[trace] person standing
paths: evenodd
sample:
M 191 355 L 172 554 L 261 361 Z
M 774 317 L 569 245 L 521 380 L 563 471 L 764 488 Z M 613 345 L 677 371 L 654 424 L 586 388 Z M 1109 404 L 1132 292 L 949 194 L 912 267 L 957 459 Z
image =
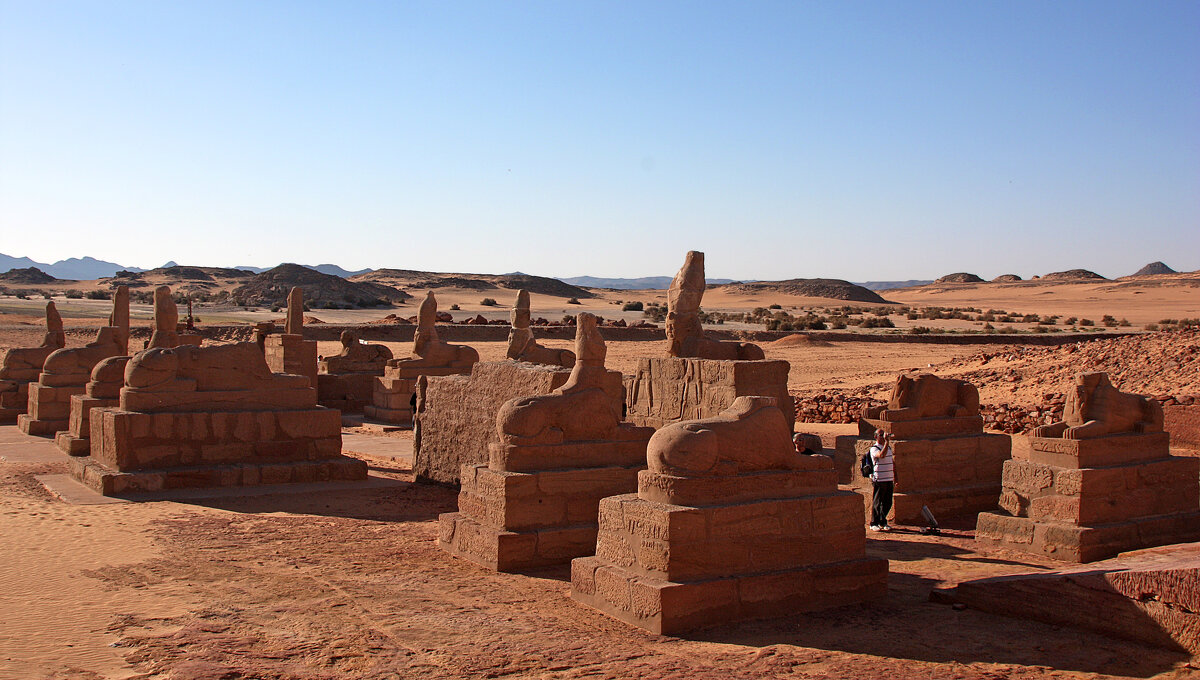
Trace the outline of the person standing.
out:
M 892 506 L 894 486 L 894 461 L 892 437 L 881 429 L 877 429 L 874 443 L 869 451 L 874 465 L 874 471 L 872 475 L 872 515 L 870 527 L 872 531 L 890 531 L 887 518 Z

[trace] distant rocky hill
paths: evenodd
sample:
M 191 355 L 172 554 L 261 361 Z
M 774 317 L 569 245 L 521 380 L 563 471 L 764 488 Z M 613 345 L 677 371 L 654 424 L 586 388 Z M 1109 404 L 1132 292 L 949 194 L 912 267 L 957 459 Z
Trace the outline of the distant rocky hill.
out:
M 1083 269 L 1072 269 L 1070 270 L 1050 273 L 1041 277 L 1042 280 L 1095 280 L 1099 281 L 1108 279 L 1094 272 Z
M 284 305 L 291 287 L 300 286 L 303 290 L 306 303 L 310 308 L 351 307 L 369 307 L 404 302 L 413 296 L 392 286 L 369 281 L 350 281 L 335 275 L 322 273 L 304 266 L 287 263 L 256 275 L 248 282 L 232 291 L 231 298 L 240 304 L 262 306 Z
M 985 281 L 982 278 L 974 274 L 965 272 L 960 272 L 941 276 L 934 283 L 981 283 Z
M 672 280 L 671 276 L 655 276 L 635 278 L 608 278 L 588 276 L 580 276 L 576 277 L 565 277 L 557 279 L 566 283 L 578 286 L 620 290 L 662 290 L 668 288 Z M 707 284 L 720 284 L 735 283 L 733 279 L 706 279 Z
M 835 279 L 791 279 L 782 281 L 727 284 L 719 287 L 742 293 L 764 292 L 768 291 L 808 297 L 817 297 L 860 302 L 888 304 L 886 300 L 873 291 L 847 281 Z
M 596 296 L 586 289 L 556 279 L 519 273 L 498 275 L 449 273 L 440 273 L 384 268 L 351 277 L 350 281 L 375 282 L 410 290 L 422 290 L 444 288 L 460 288 L 480 290 L 499 289 L 525 289 L 531 293 L 568 298 L 591 298 Z
M 906 280 L 902 281 L 878 281 L 856 282 L 854 284 L 875 291 L 913 287 L 933 283 L 933 280 Z
M 11 283 L 30 284 L 44 284 L 57 282 L 59 279 L 49 275 L 35 267 L 26 267 L 28 268 L 12 269 L 3 274 L 0 274 L 0 280 Z
M 1019 275 L 1013 274 L 1005 274 L 998 276 L 991 281 L 994 283 L 1000 283 L 1019 282 L 1023 280 Z
M 1142 276 L 1168 274 L 1177 273 L 1177 272 L 1159 260 L 1146 265 L 1133 274 L 1133 276 Z

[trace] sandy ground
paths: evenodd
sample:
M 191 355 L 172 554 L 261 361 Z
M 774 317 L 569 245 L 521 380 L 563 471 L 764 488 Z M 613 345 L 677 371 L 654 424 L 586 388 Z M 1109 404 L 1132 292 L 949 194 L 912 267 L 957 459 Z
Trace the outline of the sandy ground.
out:
M 5 625 L 0 628 L 0 678 L 614 678 L 905 677 L 983 679 L 1004 678 L 1189 677 L 1197 670 L 1188 657 L 1064 628 L 963 611 L 928 601 L 931 588 L 971 578 L 1046 568 L 1045 560 L 974 546 L 969 527 L 959 527 L 938 538 L 907 532 L 870 535 L 869 553 L 892 560 L 889 593 L 884 600 L 782 619 L 716 627 L 680 638 L 650 635 L 571 601 L 566 567 L 524 575 L 495 574 L 441 552 L 435 544 L 437 514 L 455 509 L 455 492 L 442 487 L 413 484 L 404 464 L 368 457 L 377 475 L 399 480 L 393 488 L 101 505 L 71 505 L 46 494 L 32 475 L 65 471 L 64 463 L 0 462 L 0 508 L 6 528 L 0 535 L 0 579 Z M 42 442 L 18 437 L 3 450 L 29 450 Z

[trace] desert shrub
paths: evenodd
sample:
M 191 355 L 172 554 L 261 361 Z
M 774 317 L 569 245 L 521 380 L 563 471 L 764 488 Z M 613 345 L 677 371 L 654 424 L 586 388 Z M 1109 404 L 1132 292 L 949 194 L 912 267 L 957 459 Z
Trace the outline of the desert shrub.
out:
M 1043 316 L 1037 322 L 1038 324 L 1043 326 L 1054 325 L 1056 324 L 1056 320 L 1054 318 Z
M 1079 326 L 1093 326 L 1095 325 L 1093 320 L 1087 318 L 1083 318 L 1079 320 Z
M 1077 318 L 1072 316 L 1073 317 L 1067 317 L 1064 321 L 1064 325 L 1072 326 L 1076 324 L 1078 320 Z
M 917 326 L 915 327 L 909 328 L 907 332 L 908 334 L 917 335 L 929 334 L 933 330 L 928 327 L 924 326 Z
M 1118 323 L 1118 326 L 1123 327 L 1127 327 L 1131 326 L 1131 324 L 1126 318 L 1122 318 Z
M 489 297 L 490 298 L 485 298 L 479 303 L 483 306 L 498 306 L 498 302 L 494 299 Z
M 567 305 L 568 304 L 580 305 L 581 303 L 577 298 L 573 297 L 567 301 Z
M 1158 323 L 1162 325 L 1174 325 L 1178 323 L 1178 321 L 1174 319 L 1161 319 Z
M 107 292 L 100 290 L 93 290 L 88 292 L 84 295 L 87 299 L 102 300 L 106 300 L 110 298 Z
M 1040 321 L 1040 317 L 1035 314 L 1027 314 L 1021 317 L 1020 321 L 1024 323 L 1036 323 Z
M 896 326 L 887 316 L 865 319 L 861 322 L 860 326 L 864 328 L 893 328 Z
M 449 309 L 452 311 L 458 311 L 461 309 L 459 305 L 455 303 L 455 304 L 450 305 Z
M 767 308 L 774 310 L 778 309 L 782 309 L 782 305 L 778 304 L 772 304 Z
M 622 311 L 644 311 L 644 304 L 640 301 L 630 301 L 632 302 L 625 303 L 622 307 Z
M 905 314 L 906 318 L 909 320 L 915 320 L 919 318 L 919 314 L 910 312 Z
M 568 325 L 573 325 L 575 322 L 575 315 L 564 315 L 562 318 L 562 323 Z
M 1106 327 L 1117 327 L 1118 322 L 1115 318 L 1110 315 L 1105 314 L 1102 318 L 1101 323 Z
M 1144 326 L 1144 330 L 1149 331 L 1155 331 L 1159 330 L 1159 325 L 1151 323 Z
M 839 330 L 844 329 L 848 326 L 844 317 L 837 317 L 830 322 L 832 328 Z

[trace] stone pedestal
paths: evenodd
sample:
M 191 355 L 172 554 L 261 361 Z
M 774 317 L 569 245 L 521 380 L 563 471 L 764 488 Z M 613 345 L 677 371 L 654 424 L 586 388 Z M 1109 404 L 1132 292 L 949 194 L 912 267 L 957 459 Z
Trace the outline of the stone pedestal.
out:
M 458 512 L 440 515 L 439 546 L 451 553 L 498 571 L 518 571 L 565 563 L 576 557 L 593 554 L 596 545 L 597 510 L 602 498 L 635 490 L 638 471 L 646 466 L 646 444 L 654 430 L 626 425 L 619 428 L 616 439 L 609 441 L 578 442 L 533 446 L 509 446 L 493 442 L 489 465 L 463 465 Z
M 112 408 L 92 409 L 91 418 L 90 457 L 71 458 L 72 473 L 86 485 L 108 496 L 189 487 L 233 486 L 366 479 L 367 470 L 364 462 L 341 456 L 340 416 L 338 411 L 317 407 L 265 411 L 141 413 Z
M 302 335 L 285 333 L 266 337 L 264 345 L 264 356 L 268 365 L 274 373 L 284 373 L 309 377 L 312 388 L 317 388 L 317 342 L 304 339 Z
M 377 380 L 381 375 L 381 371 L 373 373 L 341 373 L 331 374 L 321 373 L 317 375 L 318 403 L 323 406 L 339 410 L 342 413 L 362 413 L 365 406 L 372 404 L 374 390 Z
M 711 417 L 726 409 L 737 396 L 764 396 L 775 397 L 788 422 L 794 422 L 794 404 L 787 390 L 789 362 L 781 360 L 726 360 L 668 357 L 640 359 L 636 373 L 626 379 L 628 422 L 656 428 L 675 422 Z
M 125 368 L 130 357 L 112 357 L 97 364 L 85 389 L 84 394 L 71 396 L 69 422 L 67 430 L 59 431 L 55 436 L 56 445 L 66 454 L 74 456 L 87 456 L 90 451 L 90 414 L 93 408 L 108 408 L 118 406 Z
M 417 379 L 422 375 L 428 377 L 469 374 L 472 366 L 456 367 L 408 367 L 388 364 L 383 376 L 375 378 L 372 396 L 372 403 L 364 406 L 363 413 L 370 419 L 409 427 L 413 425 L 412 398 L 415 392 Z
M 920 509 L 927 505 L 937 519 L 973 516 L 980 512 L 995 509 L 1000 496 L 1003 465 L 1010 457 L 1010 438 L 1006 435 L 977 433 L 972 435 L 927 439 L 898 439 L 893 441 L 895 482 L 892 511 L 888 519 L 900 524 L 926 524 Z M 861 475 L 858 462 L 873 444 L 873 440 L 859 439 L 854 446 L 854 463 L 850 466 L 851 486 L 867 499 L 866 516 L 870 517 L 871 480 Z M 903 433 L 911 435 L 911 431 L 900 428 Z
M 28 389 L 29 395 L 27 412 L 18 416 L 17 423 L 19 428 L 23 433 L 36 436 L 53 437 L 59 431 L 67 429 L 69 425 L 71 396 L 84 394 L 87 376 L 48 376 L 44 374 L 38 383 L 31 384 Z M 54 383 L 63 382 L 68 384 L 46 384 L 47 380 Z M 83 379 L 73 385 L 69 381 Z
M 1070 439 L 1035 437 L 1014 437 L 1014 458 L 1004 464 L 1000 511 L 980 513 L 976 533 L 976 540 L 1073 562 L 1090 562 L 1135 549 L 1200 540 L 1200 458 L 1169 456 L 1169 436 L 1163 432 L 1147 434 L 1120 434 L 1088 439 Z
M 836 473 L 829 458 L 814 456 L 809 459 L 810 469 L 751 473 L 727 477 L 684 478 L 644 470 L 639 475 L 639 493 L 606 498 L 600 502 L 599 529 L 595 556 L 572 561 L 572 598 L 653 633 L 671 634 L 699 627 L 744 619 L 780 616 L 856 602 L 886 594 L 887 560 L 866 557 L 861 496 L 836 489 Z
M 31 348 L 10 351 L 21 352 L 24 359 L 37 366 L 28 368 L 16 368 L 6 367 L 4 379 L 0 380 L 0 424 L 15 424 L 19 416 L 27 412 L 29 397 L 29 385 L 37 382 L 41 371 L 40 366 L 48 355 L 57 349 L 53 347 Z

